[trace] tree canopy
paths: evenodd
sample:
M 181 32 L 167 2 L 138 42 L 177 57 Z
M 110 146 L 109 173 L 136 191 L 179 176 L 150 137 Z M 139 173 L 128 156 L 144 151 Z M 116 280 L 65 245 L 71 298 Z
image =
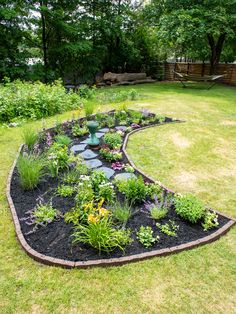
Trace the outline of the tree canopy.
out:
M 93 0 L 89 1 L 81 0 L 42 0 L 38 1 L 30 0 L 3 0 L 0 4 L 0 79 L 8 75 L 12 80 L 19 77 L 24 79 L 50 81 L 60 77 L 77 83 L 84 82 L 93 82 L 95 75 L 107 71 L 122 72 L 145 71 L 149 74 L 156 75 L 158 61 L 165 61 L 167 57 L 183 57 L 196 60 L 210 61 L 212 73 L 220 60 L 225 62 L 234 61 L 236 54 L 235 40 L 236 36 L 236 0 L 153 0 L 149 1 L 137 0 Z

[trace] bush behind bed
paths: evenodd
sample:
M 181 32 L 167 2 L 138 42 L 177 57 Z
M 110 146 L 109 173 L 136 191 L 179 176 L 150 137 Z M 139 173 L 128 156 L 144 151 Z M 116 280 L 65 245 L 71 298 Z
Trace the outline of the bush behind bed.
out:
M 4 84 L 0 84 L 0 122 L 7 123 L 17 120 L 24 119 L 38 119 L 56 114 L 65 111 L 79 108 L 81 105 L 81 99 L 77 93 L 67 93 L 60 80 L 56 81 L 51 84 L 46 84 L 39 82 L 25 82 L 18 80 L 10 82 L 6 79 Z

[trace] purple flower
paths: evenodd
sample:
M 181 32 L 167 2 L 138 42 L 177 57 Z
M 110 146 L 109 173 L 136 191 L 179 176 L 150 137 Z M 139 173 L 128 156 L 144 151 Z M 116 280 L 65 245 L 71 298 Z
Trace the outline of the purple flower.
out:
M 137 129 L 141 127 L 140 126 L 139 124 L 132 123 L 131 126 L 133 129 Z
M 125 165 L 119 162 L 114 162 L 114 164 L 113 162 L 111 166 L 113 170 L 119 170 L 123 169 L 124 166 Z
M 144 117 L 147 117 L 152 116 L 152 113 L 146 109 L 142 109 L 141 112 Z
M 49 146 L 51 146 L 53 142 L 51 134 L 48 132 L 46 134 L 46 144 Z

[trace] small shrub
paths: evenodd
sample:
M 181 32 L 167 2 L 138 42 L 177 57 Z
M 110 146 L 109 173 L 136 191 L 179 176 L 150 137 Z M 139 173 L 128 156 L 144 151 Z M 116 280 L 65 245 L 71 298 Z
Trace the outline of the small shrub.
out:
M 34 146 L 37 141 L 39 137 L 37 133 L 33 130 L 29 128 L 25 129 L 24 129 L 22 133 L 22 137 L 30 152 L 31 151 L 32 151 L 34 147 Z
M 17 119 L 33 119 L 33 120 L 54 115 L 68 110 L 77 109 L 81 107 L 81 98 L 75 93 L 67 93 L 61 81 L 56 81 L 51 84 L 45 84 L 38 81 L 33 83 L 17 80 L 0 86 L 0 97 L 2 106 L 0 112 L 0 122 L 8 123 Z
M 160 229 L 161 232 L 173 237 L 176 237 L 177 235 L 177 231 L 179 230 L 179 226 L 175 224 L 175 222 L 171 220 L 168 221 L 168 222 L 162 225 L 159 223 L 156 224 L 157 228 Z
M 131 216 L 131 206 L 126 202 L 123 203 L 123 204 L 118 201 L 116 201 L 113 205 L 112 203 L 111 209 L 110 207 L 113 216 L 116 220 L 125 225 L 128 221 Z
M 116 181 L 116 185 L 119 191 L 120 192 L 124 194 L 127 200 L 131 203 L 140 203 L 145 199 L 146 195 L 146 186 L 141 176 L 137 177 L 139 178 L 130 178 L 127 180 L 122 180 Z
M 20 155 L 17 164 L 17 169 L 19 174 L 21 187 L 22 186 L 24 190 L 30 190 L 36 187 L 39 183 L 39 182 L 43 175 L 44 161 L 43 159 L 37 156 L 32 155 L 26 156 Z
M 122 230 L 116 230 L 113 226 L 111 219 L 106 218 L 94 223 L 90 223 L 87 225 L 81 225 L 75 228 L 73 235 L 74 239 L 73 242 L 76 243 L 80 242 L 81 243 L 87 244 L 99 251 L 99 255 L 103 251 L 108 253 L 116 249 L 124 250 L 127 245 L 131 243 L 130 232 L 126 230 L 120 229 Z
M 83 84 L 85 85 L 81 85 L 78 92 L 80 97 L 83 98 L 88 99 L 92 99 L 95 95 L 96 88 L 95 86 L 91 87 L 87 86 L 89 85 Z
M 213 228 L 215 228 L 219 225 L 218 218 L 218 214 L 217 216 L 216 212 L 207 211 L 204 216 L 204 220 L 202 224 L 202 225 L 204 229 L 204 231 L 207 231 Z
M 58 211 L 52 207 L 52 204 L 48 204 L 44 203 L 46 204 L 38 204 L 34 210 L 33 212 L 33 216 L 36 224 L 46 224 L 50 223 L 58 217 Z
M 113 149 L 118 148 L 121 146 L 122 142 L 122 138 L 120 134 L 116 133 L 106 133 L 103 138 L 105 145 L 106 143 L 109 147 L 109 148 Z
M 57 190 L 57 194 L 60 196 L 64 197 L 68 197 L 73 195 L 75 191 L 74 187 L 67 185 L 62 185 L 58 187 Z
M 56 136 L 55 137 L 55 141 L 59 144 L 63 146 L 69 146 L 69 143 L 70 145 L 72 141 L 71 138 L 65 135 L 58 135 Z
M 138 232 L 137 233 L 137 237 L 140 243 L 141 243 L 147 248 L 151 247 L 153 244 L 159 240 L 159 236 L 153 237 L 153 231 L 151 227 L 149 226 L 143 227 L 145 226 L 141 226 Z
M 195 223 L 200 220 L 203 216 L 205 212 L 205 208 L 202 202 L 194 196 L 190 194 L 187 194 L 183 196 L 181 195 L 176 195 L 175 198 L 175 210 L 178 215 L 182 218 L 191 222 L 191 223 Z

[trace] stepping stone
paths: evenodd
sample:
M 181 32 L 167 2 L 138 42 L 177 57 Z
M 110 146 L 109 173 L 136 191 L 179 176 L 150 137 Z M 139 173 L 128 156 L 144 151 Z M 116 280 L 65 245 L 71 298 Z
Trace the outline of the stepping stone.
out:
M 85 150 L 85 147 L 88 145 L 84 144 L 80 144 L 78 145 L 73 145 L 70 149 L 71 152 L 75 153 Z
M 115 178 L 115 179 L 120 180 L 126 180 L 130 178 L 136 178 L 136 175 L 133 173 L 120 173 L 116 175 Z
M 88 149 L 87 149 L 81 153 L 80 152 L 80 156 L 81 156 L 85 159 L 92 159 L 98 156 L 98 154 L 94 153 L 92 150 Z
M 97 132 L 95 133 L 97 138 L 102 138 L 100 137 L 104 136 L 104 133 Z M 91 136 L 90 134 L 89 139 Z
M 115 129 L 117 130 L 126 131 L 127 127 L 128 126 L 116 126 Z
M 101 128 L 103 129 L 99 129 L 98 131 L 104 133 L 105 133 L 109 132 L 109 128 Z
M 89 138 L 87 138 L 87 139 L 81 142 L 81 144 L 88 144 Z
M 85 160 L 84 162 L 88 167 L 93 168 L 91 169 L 97 168 L 101 166 L 102 166 L 102 162 L 98 159 L 92 159 L 90 160 Z
M 104 172 L 104 173 L 109 180 L 113 175 L 115 172 L 113 169 L 106 167 L 101 167 L 96 171 L 99 171 Z

